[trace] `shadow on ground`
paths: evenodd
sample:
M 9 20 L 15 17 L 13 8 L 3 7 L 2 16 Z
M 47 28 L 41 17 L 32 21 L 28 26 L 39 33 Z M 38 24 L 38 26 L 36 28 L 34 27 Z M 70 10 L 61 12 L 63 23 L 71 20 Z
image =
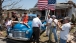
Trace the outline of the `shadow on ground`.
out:
M 43 42 L 41 40 L 40 43 L 56 43 L 48 40 L 47 40 Z
M 3 39 L 0 41 L 5 41 L 7 43 L 31 43 L 33 41 L 21 41 L 9 39 Z
M 32 39 L 31 41 L 20 41 L 9 39 L 3 39 L 0 41 L 5 41 L 7 43 L 33 43 Z M 45 41 L 40 41 L 40 43 L 54 43 L 54 42 L 47 40 Z

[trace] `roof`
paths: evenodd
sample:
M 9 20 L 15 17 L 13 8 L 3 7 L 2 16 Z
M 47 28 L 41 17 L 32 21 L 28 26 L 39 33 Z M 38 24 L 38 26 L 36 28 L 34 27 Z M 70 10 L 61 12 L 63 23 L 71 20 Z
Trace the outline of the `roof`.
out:
M 56 9 L 60 9 L 67 8 L 71 5 L 70 4 L 74 6 L 76 9 L 76 4 L 71 1 L 66 2 L 68 3 L 57 3 L 56 5 Z M 37 2 L 36 4 L 33 9 L 32 7 L 30 10 L 32 9 L 33 10 L 38 10 L 37 6 Z
M 57 3 L 56 5 L 56 9 L 60 9 L 67 8 L 71 5 L 67 4 L 63 4 Z M 38 10 L 38 8 L 36 7 L 32 8 L 29 10 Z
M 58 4 L 60 3 L 56 4 L 56 9 L 60 9 L 67 8 L 71 5 L 67 4 Z
M 26 9 L 10 9 L 6 11 L 13 11 L 11 10 L 20 11 L 26 11 Z

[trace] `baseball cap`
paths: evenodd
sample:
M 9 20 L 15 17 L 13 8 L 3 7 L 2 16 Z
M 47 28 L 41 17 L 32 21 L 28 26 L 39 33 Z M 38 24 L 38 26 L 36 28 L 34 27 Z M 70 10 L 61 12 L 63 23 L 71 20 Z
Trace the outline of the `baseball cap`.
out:
M 52 15 L 52 17 L 57 17 L 54 15 Z
M 70 17 L 65 17 L 64 20 L 66 20 L 70 21 L 71 20 Z

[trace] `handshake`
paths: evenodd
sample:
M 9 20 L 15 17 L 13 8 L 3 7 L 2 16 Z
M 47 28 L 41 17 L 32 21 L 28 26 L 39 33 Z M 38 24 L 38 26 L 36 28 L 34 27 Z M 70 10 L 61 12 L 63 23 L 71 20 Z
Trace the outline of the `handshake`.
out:
M 48 22 L 47 24 L 44 24 L 44 26 L 49 26 Z

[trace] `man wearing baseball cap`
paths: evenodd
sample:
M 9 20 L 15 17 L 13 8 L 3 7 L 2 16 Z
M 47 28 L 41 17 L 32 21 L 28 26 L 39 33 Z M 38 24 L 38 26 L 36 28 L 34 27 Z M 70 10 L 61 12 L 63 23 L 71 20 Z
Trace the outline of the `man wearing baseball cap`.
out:
M 64 24 L 61 26 L 60 27 L 58 23 L 58 26 L 61 31 L 60 34 L 60 43 L 67 43 L 68 35 L 71 28 L 71 24 L 68 22 L 70 22 L 70 18 L 69 17 L 65 17 L 63 21 L 64 21 Z
M 54 38 L 56 43 L 58 42 L 57 33 L 57 26 L 58 20 L 57 20 L 55 15 L 52 15 L 52 20 L 51 25 L 51 29 L 54 34 Z

